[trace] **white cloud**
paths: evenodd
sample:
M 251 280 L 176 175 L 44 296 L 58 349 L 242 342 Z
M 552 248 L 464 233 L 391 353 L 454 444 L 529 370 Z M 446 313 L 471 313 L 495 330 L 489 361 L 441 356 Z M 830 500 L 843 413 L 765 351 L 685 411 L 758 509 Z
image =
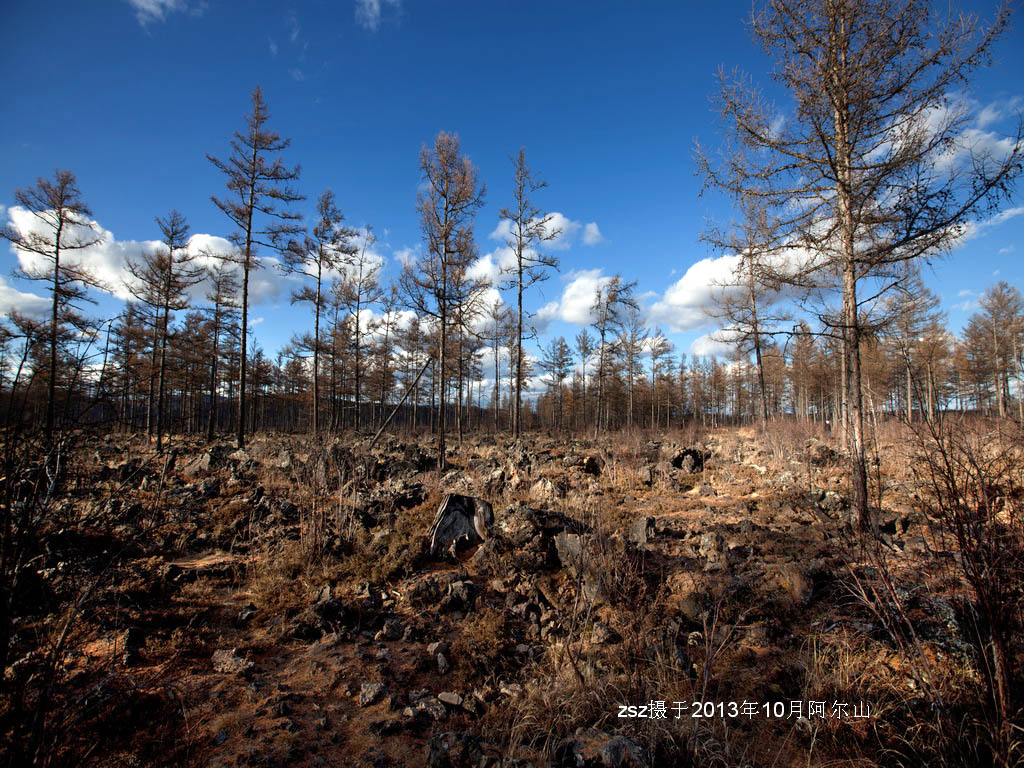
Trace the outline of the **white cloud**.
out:
M 163 21 L 169 14 L 188 10 L 188 4 L 182 0 L 127 0 L 129 4 L 135 11 L 136 17 L 140 25 L 145 26 L 150 23 Z
M 691 265 L 680 279 L 667 288 L 662 299 L 654 303 L 649 310 L 649 318 L 654 322 L 663 324 L 675 333 L 695 329 L 708 322 L 707 310 L 713 305 L 716 292 L 731 280 L 740 261 L 739 256 L 722 256 L 715 258 L 705 258 Z
M 372 32 L 376 32 L 379 28 L 381 20 L 383 5 L 389 5 L 395 7 L 400 7 L 400 0 L 356 0 L 355 17 L 357 22 L 366 29 Z
M 987 230 L 1019 216 L 1024 215 L 1024 205 L 1006 209 L 982 221 L 967 223 L 960 234 L 951 245 L 951 250 L 960 247 L 968 241 L 982 234 Z
M 701 336 L 694 340 L 690 346 L 690 354 L 697 356 L 705 356 L 728 357 L 734 350 L 734 345 L 723 338 L 721 331 L 716 331 Z
M 938 170 L 947 171 L 960 164 L 971 162 L 1003 162 L 1008 158 L 1017 146 L 1017 141 L 1013 138 L 977 128 L 968 128 L 961 133 L 944 153 L 937 158 L 935 165 Z
M 278 51 L 278 46 L 276 42 L 273 38 L 268 38 L 268 45 L 271 56 L 276 58 Z
M 548 214 L 548 222 L 545 230 L 549 233 L 557 232 L 557 235 L 541 244 L 544 250 L 567 250 L 577 242 L 581 240 L 584 245 L 594 245 L 603 239 L 596 222 L 590 222 L 585 225 L 580 221 L 570 219 L 561 212 L 555 211 Z M 512 222 L 507 219 L 501 219 L 489 237 L 505 244 L 509 242 L 513 235 Z M 582 238 L 578 237 L 582 230 Z
M 416 249 L 407 247 L 394 251 L 393 256 L 403 268 L 411 264 L 415 261 L 416 253 Z
M 611 277 L 602 275 L 602 270 L 598 268 L 569 273 L 566 277 L 568 281 L 559 300 L 548 303 L 535 314 L 536 325 L 542 329 L 555 319 L 559 319 L 567 323 L 579 325 L 588 325 L 593 319 L 592 309 L 598 288 L 602 287 L 611 281 Z
M 993 101 L 980 110 L 976 119 L 978 129 L 984 129 L 1010 115 L 1016 113 L 1020 106 L 1022 101 L 1021 97 L 1017 96 L 1010 99 Z
M 102 236 L 102 240 L 96 245 L 67 254 L 68 263 L 80 265 L 89 270 L 105 287 L 105 291 L 123 300 L 132 298 L 125 282 L 132 279 L 126 267 L 129 259 L 139 259 L 145 254 L 164 247 L 159 240 L 118 240 L 112 232 L 103 228 L 98 222 L 93 221 L 93 232 Z M 296 283 L 298 278 L 281 274 L 277 267 L 281 262 L 276 257 L 265 255 L 261 259 L 264 268 L 250 272 L 249 298 L 252 305 L 268 302 L 277 303 Z M 219 253 L 230 253 L 235 249 L 231 242 L 220 236 L 198 233 L 190 237 L 188 250 L 196 255 L 196 265 L 211 266 L 216 262 L 215 255 Z M 36 232 L 42 235 L 49 234 L 40 220 L 24 208 L 17 206 L 5 210 L 9 220 L 21 233 Z M 45 260 L 37 255 L 19 251 L 11 244 L 11 252 L 15 254 L 22 269 L 46 268 Z M 205 281 L 190 288 L 189 294 L 194 302 L 204 302 L 209 286 Z
M 51 303 L 47 298 L 31 293 L 23 292 L 7 284 L 3 276 L 0 276 L 0 316 L 4 316 L 13 311 L 38 320 L 45 320 L 49 315 Z
M 970 300 L 970 299 L 960 303 L 952 305 L 953 308 L 964 312 L 971 312 L 980 308 L 980 303 L 976 300 Z
M 596 222 L 590 222 L 585 225 L 583 232 L 582 240 L 585 245 L 592 246 L 601 242 L 603 238 Z
M 511 269 L 515 264 L 515 253 L 511 248 L 503 247 L 478 258 L 467 270 L 467 275 L 470 279 L 481 280 L 492 286 L 498 285 L 501 281 L 503 271 Z

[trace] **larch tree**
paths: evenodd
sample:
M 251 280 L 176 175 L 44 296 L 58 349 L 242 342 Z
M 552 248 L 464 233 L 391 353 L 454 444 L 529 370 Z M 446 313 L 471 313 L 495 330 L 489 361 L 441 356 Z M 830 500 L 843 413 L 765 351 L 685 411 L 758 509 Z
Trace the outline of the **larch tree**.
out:
M 761 200 L 745 194 L 738 202 L 742 218 L 739 223 L 724 230 L 710 228 L 701 236 L 712 245 L 733 255 L 737 262 L 728 279 L 716 285 L 708 313 L 722 324 L 722 331 L 726 340 L 737 346 L 742 353 L 754 355 L 759 389 L 759 408 L 762 426 L 767 423 L 768 414 L 763 353 L 766 337 L 790 319 L 790 314 L 776 309 L 779 296 L 779 287 L 771 276 L 776 265 L 777 250 L 772 240 L 773 234 Z
M 1010 378 L 1015 375 L 1018 368 L 1019 345 L 1021 326 L 1024 321 L 1024 299 L 1016 288 L 1002 280 L 987 289 L 979 301 L 980 310 L 969 318 L 967 335 L 983 348 L 978 356 L 985 362 L 985 368 L 989 373 L 998 414 L 1002 419 L 1007 415 L 1006 401 L 1008 397 Z
M 563 426 L 563 384 L 572 371 L 573 357 L 572 350 L 564 338 L 560 336 L 552 341 L 544 348 L 539 366 L 549 377 L 548 384 L 554 394 L 555 422 L 554 426 L 560 430 Z
M 887 298 L 887 315 L 892 318 L 883 328 L 881 335 L 892 344 L 903 364 L 905 391 L 905 414 L 908 424 L 913 421 L 915 365 L 919 347 L 923 344 L 925 331 L 940 317 L 938 297 L 929 290 L 921 278 L 917 265 L 911 264 L 905 268 L 906 275 Z M 920 398 L 922 412 L 928 415 L 927 396 Z
M 484 310 L 486 324 L 482 334 L 484 339 L 491 344 L 494 369 L 493 385 L 490 398 L 490 403 L 493 416 L 493 428 L 496 433 L 499 427 L 499 415 L 501 395 L 501 386 L 500 369 L 501 365 L 500 356 L 501 345 L 505 336 L 504 329 L 509 319 L 509 310 L 500 298 L 496 298 L 493 302 L 486 306 Z
M 58 371 L 58 350 L 61 331 L 61 313 L 83 300 L 88 301 L 88 287 L 103 289 L 104 285 L 88 268 L 74 258 L 77 253 L 101 244 L 104 236 L 96 230 L 91 211 L 82 198 L 74 173 L 66 170 L 55 170 L 53 181 L 40 177 L 32 188 L 14 190 L 14 197 L 17 204 L 30 213 L 33 218 L 32 225 L 23 230 L 12 223 L 0 231 L 0 236 L 9 241 L 18 252 L 22 267 L 16 273 L 17 277 L 47 283 L 50 294 L 49 355 L 45 428 L 47 437 L 52 437 L 55 425 L 56 384 Z
M 205 274 L 203 269 L 194 263 L 197 255 L 189 250 L 189 226 L 184 216 L 175 209 L 165 217 L 155 219 L 162 238 L 160 245 L 136 258 L 127 259 L 126 268 L 130 277 L 125 283 L 128 290 L 136 299 L 150 309 L 153 326 L 151 353 L 155 369 L 151 378 L 156 380 L 156 393 L 151 392 L 149 407 L 154 416 L 157 452 L 162 452 L 165 411 L 165 400 L 169 330 L 171 313 L 184 309 L 189 305 L 188 289 L 201 281 Z
M 501 208 L 499 216 L 509 222 L 509 231 L 504 243 L 512 252 L 514 260 L 504 271 L 511 276 L 504 287 L 514 289 L 516 296 L 516 341 L 513 355 L 513 363 L 516 386 L 513 408 L 513 435 L 517 438 L 521 436 L 521 393 L 524 378 L 523 365 L 523 337 L 531 331 L 524 323 L 523 294 L 526 289 L 548 277 L 547 270 L 558 268 L 557 257 L 539 252 L 545 242 L 555 240 L 562 230 L 552 225 L 553 214 L 545 213 L 533 201 L 532 196 L 547 186 L 546 182 L 537 179 L 526 163 L 524 148 L 520 148 L 515 164 L 514 181 L 514 205 L 509 208 Z
M 235 272 L 234 266 L 222 259 L 218 259 L 214 266 L 208 270 L 210 288 L 206 296 L 211 305 L 206 309 L 210 336 L 211 352 L 209 363 L 209 410 L 207 428 L 207 440 L 213 442 L 217 425 L 218 403 L 218 366 L 221 353 L 220 341 L 223 335 L 232 336 L 236 328 L 239 316 L 238 307 L 238 296 L 240 288 Z
M 1002 7 L 993 25 L 982 30 L 973 18 L 941 19 L 932 4 L 919 0 L 770 0 L 752 16 L 752 33 L 774 62 L 773 78 L 791 98 L 792 112 L 779 114 L 743 76 L 722 76 L 718 102 L 728 137 L 719 158 L 711 158 L 698 146 L 698 161 L 708 183 L 737 200 L 754 195 L 768 212 L 774 242 L 791 245 L 791 256 L 773 270 L 779 282 L 793 286 L 836 281 L 842 298 L 840 316 L 853 507 L 863 529 L 873 528 L 868 502 L 861 361 L 861 293 L 883 294 L 895 265 L 943 253 L 956 243 L 969 223 L 986 214 L 1006 198 L 1021 168 L 1021 128 L 1005 152 L 971 139 L 969 110 L 962 94 L 975 71 L 989 60 L 994 43 L 1009 22 L 1009 6 Z
M 634 416 L 635 384 L 636 380 L 641 374 L 641 358 L 646 345 L 649 334 L 638 307 L 630 306 L 626 310 L 622 324 L 617 330 L 617 349 L 621 357 L 625 370 L 627 382 L 627 427 L 631 429 L 634 424 Z
M 651 426 L 653 430 L 658 425 L 657 408 L 657 384 L 658 378 L 672 361 L 670 356 L 674 346 L 663 334 L 660 328 L 656 328 L 648 340 L 647 351 L 651 360 Z
M 596 349 L 596 343 L 594 338 L 585 327 L 575 336 L 575 350 L 578 356 L 581 368 L 581 414 L 582 426 L 585 430 L 587 423 L 586 396 L 586 386 L 587 368 Z
M 372 250 L 376 240 L 371 227 L 366 227 L 362 235 L 362 242 L 346 254 L 344 261 L 345 268 L 343 278 L 349 311 L 353 319 L 352 324 L 353 379 L 355 403 L 354 426 L 358 430 L 361 424 L 361 396 L 364 373 L 362 363 L 364 339 L 371 330 L 369 319 L 369 307 L 380 300 L 384 294 L 380 281 L 380 275 L 382 264 L 380 257 Z
M 321 336 L 320 325 L 325 301 L 324 282 L 340 271 L 357 249 L 353 240 L 357 234 L 355 230 L 345 225 L 343 216 L 337 205 L 333 191 L 326 189 L 317 200 L 317 220 L 311 231 L 300 240 L 292 240 L 282 255 L 282 270 L 287 274 L 295 274 L 312 280 L 312 284 L 305 284 L 292 293 L 292 303 L 307 302 L 313 305 L 314 327 L 311 343 L 313 363 L 312 378 L 312 434 L 317 435 L 320 429 L 320 370 Z
M 478 177 L 478 171 L 469 158 L 462 154 L 458 135 L 440 132 L 431 147 L 423 146 L 420 156 L 422 185 L 417 198 L 421 229 L 426 241 L 426 248 L 418 260 L 407 265 L 401 274 L 400 285 L 411 309 L 436 319 L 438 328 L 437 377 L 438 423 L 439 427 L 438 468 L 442 469 L 446 466 L 447 394 L 449 332 L 454 312 L 452 288 L 456 277 L 468 269 L 475 251 L 472 246 L 472 228 L 476 212 L 483 205 L 485 190 Z
M 236 439 L 239 448 L 244 447 L 246 429 L 247 357 L 245 348 L 248 332 L 249 281 L 251 272 L 261 267 L 261 261 L 258 252 L 260 248 L 281 252 L 295 236 L 301 233 L 300 215 L 288 210 L 287 206 L 305 199 L 290 186 L 299 178 L 300 168 L 285 166 L 279 154 L 290 146 L 290 139 L 282 139 L 278 133 L 267 128 L 269 115 L 261 88 L 257 86 L 252 93 L 252 111 L 245 117 L 246 127 L 244 131 L 236 132 L 230 142 L 231 152 L 226 161 L 207 154 L 208 160 L 225 175 L 228 194 L 224 197 L 211 196 L 212 201 L 238 229 L 230 236 L 238 252 L 224 256 L 241 266 L 239 383 L 238 416 Z
M 609 280 L 598 285 L 591 311 L 593 319 L 591 324 L 597 334 L 596 351 L 598 358 L 597 376 L 598 386 L 595 425 L 595 434 L 601 432 L 602 415 L 605 393 L 605 385 L 614 353 L 616 340 L 626 321 L 626 312 L 638 309 L 633 293 L 636 285 L 635 281 L 626 284 L 618 274 Z

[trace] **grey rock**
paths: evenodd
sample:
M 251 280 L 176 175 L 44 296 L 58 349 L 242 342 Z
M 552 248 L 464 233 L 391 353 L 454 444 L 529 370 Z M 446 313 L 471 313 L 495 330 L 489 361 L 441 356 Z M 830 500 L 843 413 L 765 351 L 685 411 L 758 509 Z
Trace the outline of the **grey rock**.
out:
M 460 543 L 475 544 L 487 538 L 488 532 L 494 521 L 493 507 L 486 501 L 472 497 L 448 493 L 441 502 L 428 534 L 430 556 L 437 557 L 447 553 L 454 555 L 456 548 Z
M 376 681 L 374 682 L 362 683 L 358 700 L 360 707 L 366 707 L 372 705 L 382 698 L 385 692 L 385 686 L 382 682 Z
M 461 707 L 464 698 L 455 692 L 446 691 L 438 694 L 437 699 L 443 703 L 453 707 Z

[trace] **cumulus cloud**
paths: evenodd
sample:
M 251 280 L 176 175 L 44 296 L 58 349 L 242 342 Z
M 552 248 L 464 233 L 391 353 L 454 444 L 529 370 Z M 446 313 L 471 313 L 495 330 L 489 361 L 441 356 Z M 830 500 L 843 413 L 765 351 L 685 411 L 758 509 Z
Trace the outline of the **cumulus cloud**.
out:
M 675 333 L 694 329 L 708 322 L 707 310 L 714 304 L 714 297 L 720 286 L 731 281 L 741 257 L 730 255 L 713 258 L 705 258 L 691 265 L 680 279 L 671 285 L 660 300 L 653 303 L 648 312 L 651 321 L 663 324 Z
M 13 311 L 37 320 L 45 320 L 49 315 L 51 303 L 47 298 L 31 293 L 21 291 L 8 284 L 2 275 L 0 278 L 0 316 L 4 316 Z
M 585 245 L 592 246 L 601 242 L 603 238 L 596 222 L 589 222 L 584 227 L 582 238 L 582 240 Z
M 598 288 L 607 285 L 613 278 L 603 275 L 601 268 L 569 273 L 566 277 L 567 282 L 559 300 L 551 302 L 544 306 L 536 313 L 535 324 L 542 330 L 555 320 L 577 325 L 588 325 L 593 319 L 593 305 Z
M 503 271 L 511 269 L 515 264 L 515 253 L 511 248 L 503 247 L 478 258 L 467 270 L 467 275 L 470 279 L 483 281 L 489 285 L 494 286 L 501 282 Z
M 725 357 L 731 354 L 734 350 L 735 346 L 726 339 L 721 331 L 716 331 L 711 333 L 703 334 L 693 341 L 690 346 L 690 354 L 697 356 L 708 356 Z
M 357 22 L 368 31 L 375 32 L 379 29 L 382 15 L 383 6 L 388 5 L 396 8 L 400 6 L 400 0 L 356 0 L 355 17 Z
M 92 236 L 98 234 L 103 238 L 95 245 L 66 254 L 67 263 L 79 265 L 86 269 L 102 283 L 106 292 L 124 301 L 132 297 L 127 285 L 132 279 L 126 267 L 129 259 L 136 260 L 165 247 L 159 240 L 118 240 L 114 233 L 92 220 Z M 297 278 L 280 274 L 278 267 L 281 261 L 275 257 L 267 255 L 261 259 L 264 269 L 253 271 L 250 276 L 249 296 L 251 304 L 280 301 L 296 283 Z M 187 248 L 196 258 L 196 265 L 213 266 L 217 261 L 216 254 L 229 254 L 235 250 L 230 240 L 216 235 L 198 233 L 191 236 Z M 53 236 L 38 218 L 22 207 L 16 206 L 5 211 L 9 222 L 21 233 L 33 232 L 46 236 Z M 44 258 L 35 254 L 19 251 L 11 244 L 11 251 L 15 254 L 22 269 L 48 269 Z M 205 281 L 190 288 L 189 295 L 196 302 L 204 301 L 209 287 Z
M 968 163 L 1003 162 L 1019 147 L 1016 139 L 990 131 L 974 128 L 968 128 L 961 133 L 944 153 L 937 158 L 935 165 L 938 170 L 947 171 L 956 166 Z
M 958 237 L 950 246 L 954 249 L 961 246 L 970 240 L 981 235 L 992 228 L 1024 214 L 1024 205 L 1003 210 L 987 219 L 975 222 L 968 222 Z
M 545 250 L 567 250 L 579 241 L 586 245 L 595 245 L 603 240 L 596 222 L 590 222 L 584 225 L 581 221 L 571 219 L 560 212 L 554 211 L 549 214 L 548 222 L 545 227 L 546 233 L 556 233 L 553 238 L 542 243 Z M 488 237 L 508 244 L 513 235 L 512 220 L 502 219 Z

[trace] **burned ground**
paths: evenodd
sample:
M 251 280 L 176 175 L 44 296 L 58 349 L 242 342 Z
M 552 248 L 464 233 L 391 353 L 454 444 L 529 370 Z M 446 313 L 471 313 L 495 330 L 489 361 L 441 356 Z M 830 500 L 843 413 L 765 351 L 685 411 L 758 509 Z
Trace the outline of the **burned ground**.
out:
M 748 428 L 583 441 L 535 435 L 517 444 L 496 436 L 474 436 L 452 449 L 449 468 L 437 473 L 430 440 L 346 438 L 322 441 L 287 435 L 260 435 L 245 450 L 181 438 L 159 457 L 143 437 L 78 435 L 61 445 L 58 464 L 30 445 L 8 455 L 8 503 L 32 519 L 33 541 L 20 543 L 5 667 L 0 749 L 5 764 L 96 765 L 553 765 L 560 766 L 969 764 L 984 760 L 982 676 L 954 566 L 957 554 L 908 476 L 908 447 L 897 437 L 880 445 L 876 479 L 883 491 L 877 536 L 862 537 L 848 522 L 845 469 L 827 437 L 797 426 L 770 437 Z M 469 535 L 430 554 L 430 525 L 448 492 L 486 501 L 494 508 L 484 540 Z M 754 715 L 692 717 L 695 702 L 758 704 Z M 620 717 L 620 706 L 638 707 L 666 701 L 668 718 Z M 809 716 L 809 701 L 826 701 L 826 717 Z M 780 702 L 786 716 L 768 716 L 761 706 Z M 834 704 L 848 704 L 848 717 L 830 717 Z M 871 708 L 869 718 L 851 716 L 860 703 Z

